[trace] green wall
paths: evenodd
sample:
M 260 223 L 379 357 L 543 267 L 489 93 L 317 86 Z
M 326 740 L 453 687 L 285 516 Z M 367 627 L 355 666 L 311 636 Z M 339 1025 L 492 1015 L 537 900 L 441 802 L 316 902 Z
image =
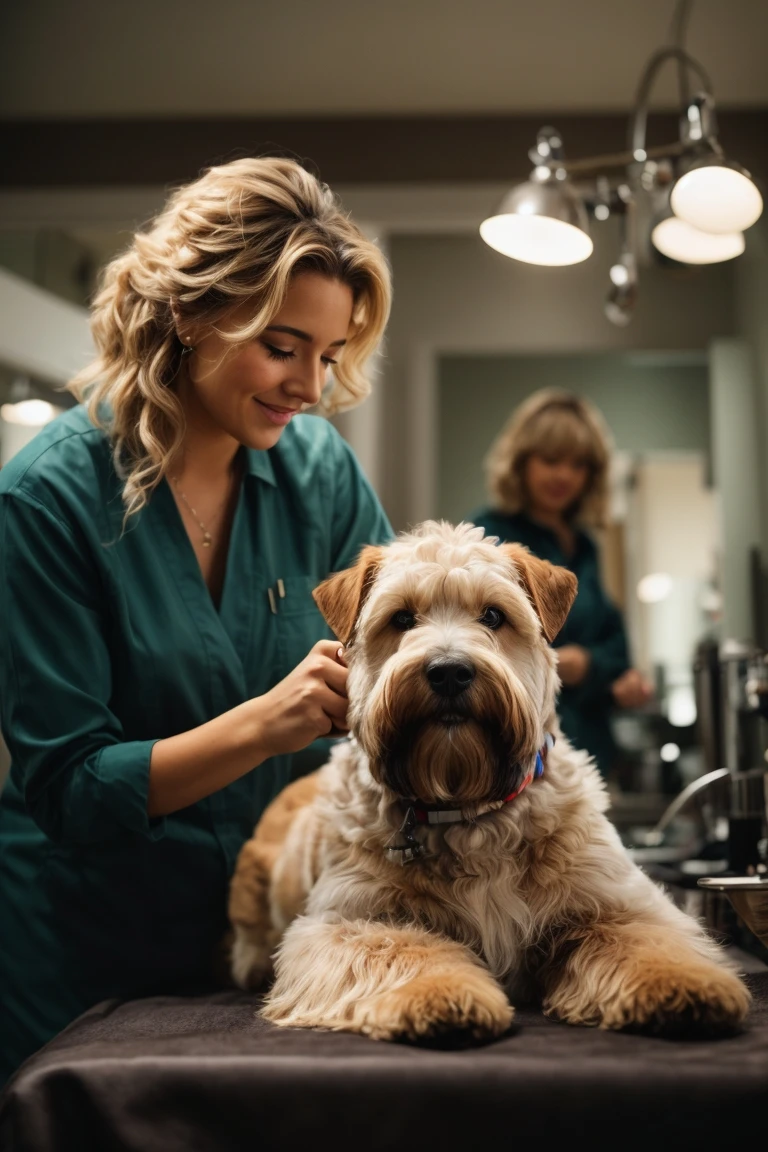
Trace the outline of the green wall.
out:
M 702 355 L 637 353 L 612 355 L 508 356 L 441 356 L 438 371 L 439 406 L 437 515 L 456 523 L 486 501 L 482 463 L 486 451 L 513 409 L 532 392 L 544 387 L 560 387 L 579 393 L 598 405 L 612 431 L 617 449 L 639 454 L 650 451 L 702 451 L 709 459 L 710 443 L 708 369 Z

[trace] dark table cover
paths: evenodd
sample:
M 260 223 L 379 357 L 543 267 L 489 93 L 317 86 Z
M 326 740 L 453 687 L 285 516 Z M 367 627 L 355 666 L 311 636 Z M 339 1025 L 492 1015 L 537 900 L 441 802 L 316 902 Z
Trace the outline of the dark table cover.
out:
M 746 1029 L 721 1039 L 671 1040 L 567 1026 L 549 1020 L 533 1008 L 518 1010 L 517 1031 L 488 1046 L 461 1051 L 432 1050 L 372 1041 L 360 1036 L 274 1028 L 255 1016 L 256 998 L 233 990 L 199 998 L 157 998 L 130 1002 L 108 1001 L 89 1011 L 25 1064 L 6 1088 L 0 1107 L 0 1146 L 4 1152 L 243 1152 L 333 1150 L 420 1152 L 434 1147 L 444 1152 L 501 1146 L 511 1151 L 578 1145 L 587 1149 L 740 1150 L 764 1146 L 768 1129 L 768 971 L 747 976 L 756 1000 Z

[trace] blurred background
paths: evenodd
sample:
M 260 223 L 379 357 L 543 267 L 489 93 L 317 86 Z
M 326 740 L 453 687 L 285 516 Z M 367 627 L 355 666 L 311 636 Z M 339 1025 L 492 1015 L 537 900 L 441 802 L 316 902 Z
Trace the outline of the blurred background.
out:
M 565 387 L 595 402 L 614 435 L 610 524 L 599 541 L 604 583 L 625 617 L 634 663 L 655 685 L 652 702 L 614 717 L 619 754 L 610 774 L 614 818 L 639 851 L 726 863 L 731 799 L 703 786 L 679 803 L 682 850 L 658 833 L 658 823 L 685 790 L 713 772 L 765 774 L 761 697 L 768 628 L 765 595 L 768 548 L 768 216 L 738 228 L 734 249 L 711 256 L 655 247 L 650 235 L 664 210 L 682 142 L 714 138 L 711 98 L 692 112 L 705 75 L 716 103 L 716 136 L 727 158 L 747 168 L 758 191 L 768 178 L 768 7 L 763 0 L 623 0 L 541 0 L 535 5 L 505 0 L 393 0 L 379 5 L 360 0 L 151 0 L 25 1 L 0 15 L 0 465 L 70 398 L 58 389 L 91 355 L 87 307 L 100 269 L 163 204 L 169 189 L 209 165 L 241 155 L 278 152 L 300 158 L 332 186 L 357 221 L 385 249 L 394 275 L 394 308 L 373 397 L 339 421 L 398 530 L 435 515 L 457 521 L 485 500 L 482 458 L 517 403 L 541 387 Z M 553 267 L 511 258 L 481 238 L 480 226 L 536 165 L 580 199 L 580 220 L 594 247 L 587 260 Z M 664 45 L 678 48 L 654 70 L 647 67 Z M 680 68 L 682 46 L 701 68 Z M 751 838 L 759 844 L 766 828 L 753 820 Z

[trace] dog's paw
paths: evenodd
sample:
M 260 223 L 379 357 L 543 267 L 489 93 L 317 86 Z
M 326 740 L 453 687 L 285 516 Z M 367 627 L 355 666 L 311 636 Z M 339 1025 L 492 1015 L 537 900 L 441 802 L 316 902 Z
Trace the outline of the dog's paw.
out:
M 229 958 L 230 971 L 234 982 L 239 988 L 248 991 L 260 990 L 271 979 L 273 972 L 271 952 L 261 934 L 253 933 L 246 928 L 236 925 Z
M 489 1041 L 508 1031 L 512 1023 L 514 1011 L 502 989 L 490 978 L 481 973 L 463 971 L 457 974 L 421 975 L 400 987 L 360 1001 L 354 1015 L 354 1029 L 377 1039 L 412 1042 L 441 1047 L 460 1047 Z
M 750 1006 L 750 994 L 741 980 L 729 970 L 703 963 L 695 967 L 674 965 L 657 969 L 642 982 L 618 992 L 611 1002 L 602 1007 L 598 1021 L 600 1028 L 637 1030 L 668 1035 L 677 1035 L 725 1032 L 738 1028 L 744 1021 Z

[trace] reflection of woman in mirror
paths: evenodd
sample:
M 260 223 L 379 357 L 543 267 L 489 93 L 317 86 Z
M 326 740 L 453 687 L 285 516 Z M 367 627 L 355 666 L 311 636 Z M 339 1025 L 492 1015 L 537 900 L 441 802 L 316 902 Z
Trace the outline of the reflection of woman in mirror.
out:
M 610 725 L 612 707 L 633 708 L 647 703 L 651 693 L 649 683 L 631 666 L 622 615 L 608 597 L 601 582 L 597 547 L 585 528 L 605 525 L 608 495 L 609 437 L 599 412 L 585 400 L 560 390 L 542 390 L 529 397 L 514 413 L 490 449 L 485 465 L 493 504 L 467 517 L 504 542 L 520 542 L 541 558 L 573 570 L 579 581 L 577 598 L 566 623 L 556 640 L 562 689 L 559 710 L 563 731 L 576 746 L 586 748 L 595 758 L 604 776 L 609 772 L 616 751 Z

